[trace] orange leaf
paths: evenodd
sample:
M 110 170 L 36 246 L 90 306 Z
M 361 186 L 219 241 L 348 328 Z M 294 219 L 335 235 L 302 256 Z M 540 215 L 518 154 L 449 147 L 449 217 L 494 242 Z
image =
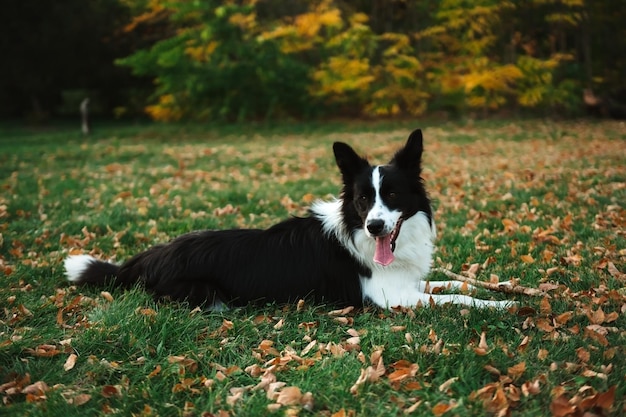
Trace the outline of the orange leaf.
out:
M 152 371 L 148 374 L 147 378 L 152 378 L 159 374 L 162 368 L 161 369 L 161 365 L 157 364 L 154 370 Z
M 520 258 L 522 261 L 522 262 L 530 264 L 535 262 L 534 258 L 529 254 L 525 255 L 521 255 Z
M 612 385 L 606 392 L 597 394 L 596 405 L 605 410 L 610 410 L 612 407 L 614 402 L 615 396 L 616 385 Z
M 331 417 L 347 417 L 348 414 L 346 412 L 344 408 L 341 408 L 340 410 L 335 413 L 332 414 Z
M 432 408 L 432 411 L 435 416 L 440 416 L 444 414 L 453 408 L 455 406 L 448 403 L 446 403 L 440 402 Z
M 509 368 L 508 367 L 507 373 L 513 380 L 517 379 L 524 373 L 526 369 L 526 365 L 525 362 L 521 362 Z
M 577 356 L 581 362 L 587 363 L 590 359 L 590 352 L 583 347 L 579 347 L 577 350 L 576 348 Z
M 552 309 L 548 297 L 543 297 L 540 303 L 540 313 L 546 315 L 548 315 L 552 313 Z
M 569 401 L 565 395 L 561 395 L 553 400 L 550 405 L 550 410 L 553 417 L 564 417 L 571 414 L 576 410 L 576 406 L 570 404 Z
M 556 322 L 562 325 L 563 324 L 567 323 L 573 316 L 573 312 L 572 311 L 568 311 L 568 312 L 563 313 L 555 317 Z

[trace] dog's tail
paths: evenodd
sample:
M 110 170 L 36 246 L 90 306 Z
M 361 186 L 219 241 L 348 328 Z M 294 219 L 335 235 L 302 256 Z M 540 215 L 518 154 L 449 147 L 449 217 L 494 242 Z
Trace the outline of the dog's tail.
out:
M 112 263 L 101 261 L 89 255 L 72 255 L 65 259 L 64 263 L 67 280 L 76 284 L 88 284 L 98 286 L 104 286 L 111 283 L 115 283 L 120 267 Z

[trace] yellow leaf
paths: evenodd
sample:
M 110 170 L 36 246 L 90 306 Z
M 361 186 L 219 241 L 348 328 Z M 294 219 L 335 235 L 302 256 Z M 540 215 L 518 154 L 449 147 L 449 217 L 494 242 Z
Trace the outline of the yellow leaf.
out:
M 525 255 L 521 255 L 520 258 L 522 261 L 522 262 L 530 264 L 535 262 L 534 258 L 529 254 Z

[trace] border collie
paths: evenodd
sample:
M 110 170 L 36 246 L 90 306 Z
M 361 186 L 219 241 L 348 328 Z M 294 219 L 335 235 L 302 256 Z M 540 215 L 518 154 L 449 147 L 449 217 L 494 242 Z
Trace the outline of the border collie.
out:
M 425 290 L 436 287 L 459 287 L 462 283 L 455 281 L 423 282 L 430 269 L 436 231 L 430 201 L 420 176 L 423 145 L 422 132 L 418 129 L 411 133 L 404 147 L 398 151 L 388 164 L 372 166 L 348 145 L 337 141 L 333 147 L 335 158 L 344 182 L 339 199 L 314 202 L 308 216 L 291 218 L 265 230 L 247 229 L 190 232 L 164 244 L 157 245 L 119 265 L 101 261 L 87 255 L 70 256 L 65 261 L 67 280 L 75 284 L 113 285 L 128 288 L 140 283 L 158 298 L 182 301 L 211 310 L 217 310 L 254 303 L 288 303 L 303 298 L 330 304 L 360 306 L 370 303 L 383 308 L 398 306 L 413 307 L 420 305 L 454 303 L 482 307 L 507 307 L 511 301 L 488 301 L 457 294 L 428 294 Z

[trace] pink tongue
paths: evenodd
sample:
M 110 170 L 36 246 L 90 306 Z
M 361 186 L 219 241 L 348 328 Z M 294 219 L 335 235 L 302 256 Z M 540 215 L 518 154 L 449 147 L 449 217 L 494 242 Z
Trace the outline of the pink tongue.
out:
M 383 237 L 376 237 L 376 246 L 373 261 L 384 266 L 387 266 L 393 262 L 395 258 L 391 249 L 391 234 Z

